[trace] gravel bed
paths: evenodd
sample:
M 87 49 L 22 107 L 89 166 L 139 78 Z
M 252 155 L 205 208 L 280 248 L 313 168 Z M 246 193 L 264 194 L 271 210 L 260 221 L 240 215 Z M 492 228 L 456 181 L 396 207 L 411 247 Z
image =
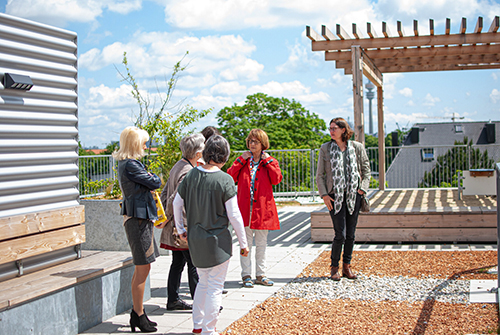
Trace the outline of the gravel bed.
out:
M 361 300 L 384 301 L 407 301 L 412 302 L 419 301 L 423 301 L 431 298 L 441 302 L 456 303 L 469 303 L 469 281 L 464 280 L 422 279 L 411 278 L 402 276 L 392 277 L 365 276 L 361 274 L 357 280 L 349 280 L 344 278 L 338 282 L 333 281 L 326 277 L 310 277 L 296 278 L 290 283 L 279 290 L 275 295 L 286 299 L 293 298 L 301 298 L 310 300 L 329 299 L 344 299 Z
M 305 335 L 348 334 L 352 335 L 381 334 L 386 335 L 485 334 L 500 333 L 498 304 L 482 303 L 469 303 L 469 280 L 497 280 L 497 274 L 488 273 L 488 269 L 497 265 L 497 251 L 490 251 L 448 251 L 444 252 L 424 251 L 354 251 L 352 269 L 358 276 L 357 280 L 342 279 L 339 283 L 329 279 L 330 252 L 326 251 L 304 269 L 300 275 L 282 288 L 271 297 L 225 329 L 220 335 L 237 335 L 260 334 L 265 335 L 288 334 Z

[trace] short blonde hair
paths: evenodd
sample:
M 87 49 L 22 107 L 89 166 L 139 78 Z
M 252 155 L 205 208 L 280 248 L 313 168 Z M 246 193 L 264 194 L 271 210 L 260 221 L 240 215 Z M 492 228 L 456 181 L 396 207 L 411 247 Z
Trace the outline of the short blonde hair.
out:
M 113 153 L 113 157 L 118 160 L 131 159 L 140 159 L 145 155 L 144 150 L 144 145 L 150 138 L 148 133 L 144 130 L 138 128 L 134 126 L 126 127 L 121 133 L 120 138 L 120 145 L 119 150 Z
M 259 141 L 260 142 L 262 146 L 262 150 L 267 150 L 269 147 L 269 141 L 268 136 L 263 130 L 259 129 L 252 129 L 246 139 L 246 144 L 248 149 L 249 147 L 249 142 L 251 139 L 255 139 Z

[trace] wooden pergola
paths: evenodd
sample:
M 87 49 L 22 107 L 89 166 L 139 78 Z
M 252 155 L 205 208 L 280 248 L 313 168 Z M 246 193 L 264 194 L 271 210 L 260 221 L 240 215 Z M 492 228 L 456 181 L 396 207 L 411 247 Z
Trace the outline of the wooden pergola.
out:
M 499 16 L 495 16 L 487 32 L 483 32 L 483 18 L 479 16 L 473 33 L 466 33 L 467 18 L 462 18 L 458 34 L 451 34 L 451 20 L 446 18 L 445 33 L 441 35 L 435 35 L 434 26 L 434 20 L 429 20 L 429 35 L 420 35 L 418 29 L 418 20 L 413 20 L 413 32 L 409 35 L 405 35 L 401 21 L 397 21 L 397 35 L 393 36 L 390 32 L 386 22 L 382 22 L 382 36 L 377 35 L 371 23 L 367 23 L 367 37 L 363 36 L 356 24 L 352 24 L 352 36 L 348 33 L 337 23 L 334 34 L 324 24 L 321 29 L 321 35 L 306 25 L 306 36 L 312 40 L 312 51 L 325 51 L 325 61 L 336 61 L 336 68 L 344 68 L 344 74 L 353 74 L 353 85 L 355 133 L 356 140 L 364 143 L 363 82 L 363 74 L 377 87 L 379 166 L 379 186 L 381 190 L 385 189 L 385 159 L 383 97 L 383 73 L 463 70 L 500 69 L 500 34 L 497 33 L 500 22 Z

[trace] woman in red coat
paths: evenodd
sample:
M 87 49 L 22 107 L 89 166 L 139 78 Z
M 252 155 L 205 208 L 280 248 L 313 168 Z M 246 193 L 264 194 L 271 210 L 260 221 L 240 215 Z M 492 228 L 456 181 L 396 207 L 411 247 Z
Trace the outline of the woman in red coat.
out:
M 251 253 L 254 237 L 256 248 L 255 256 L 256 268 L 256 284 L 271 286 L 275 283 L 266 277 L 266 251 L 268 231 L 280 229 L 278 215 L 271 185 L 276 185 L 280 183 L 283 177 L 277 160 L 265 152 L 269 147 L 269 140 L 267 135 L 262 129 L 252 129 L 246 139 L 246 143 L 249 150 L 236 159 L 233 164 L 226 172 L 232 176 L 238 187 L 237 195 L 239 208 L 242 215 L 250 251 L 248 257 L 240 257 L 240 262 L 242 269 L 241 273 L 244 287 L 254 287 L 251 275 L 252 266 L 251 261 Z

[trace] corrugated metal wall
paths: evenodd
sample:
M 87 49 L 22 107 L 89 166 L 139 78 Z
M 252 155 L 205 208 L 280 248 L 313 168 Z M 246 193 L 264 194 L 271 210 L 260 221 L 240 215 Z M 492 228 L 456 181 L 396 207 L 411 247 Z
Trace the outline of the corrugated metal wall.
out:
M 8 216 L 78 205 L 78 141 L 77 84 L 77 37 L 76 33 L 14 17 L 0 13 L 0 210 L 0 217 Z M 29 76 L 34 85 L 30 91 L 3 88 L 3 80 L 5 73 Z

